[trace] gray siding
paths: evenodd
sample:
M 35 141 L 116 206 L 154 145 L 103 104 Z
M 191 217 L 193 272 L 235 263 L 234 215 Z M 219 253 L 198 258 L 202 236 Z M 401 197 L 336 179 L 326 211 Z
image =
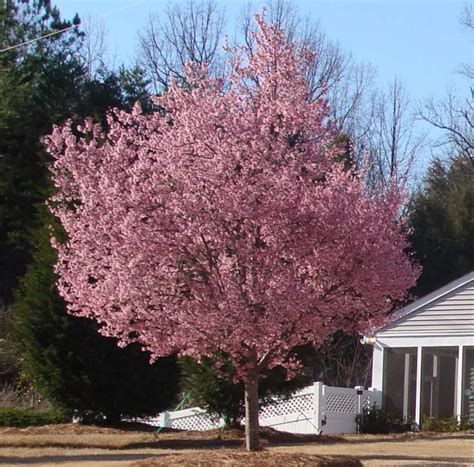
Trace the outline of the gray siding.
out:
M 466 284 L 447 294 L 431 302 L 424 305 L 403 317 L 400 318 L 377 332 L 377 335 L 383 337 L 436 336 L 461 336 L 472 335 L 474 340 L 474 279 Z

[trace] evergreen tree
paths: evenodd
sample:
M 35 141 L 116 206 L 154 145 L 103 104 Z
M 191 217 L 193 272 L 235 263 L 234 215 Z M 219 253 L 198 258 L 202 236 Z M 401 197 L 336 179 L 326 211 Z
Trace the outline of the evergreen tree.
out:
M 238 426 L 245 413 L 244 398 L 244 383 L 236 380 L 236 371 L 227 357 L 222 353 L 216 355 L 212 358 L 204 357 L 199 363 L 191 357 L 183 357 L 178 360 L 181 370 L 181 387 L 190 397 L 191 404 L 199 406 L 205 409 L 211 417 L 223 418 L 228 426 Z M 312 383 L 312 375 L 306 367 L 293 379 L 288 380 L 284 367 L 278 366 L 267 371 L 259 386 L 259 392 L 260 406 L 270 405 L 275 398 L 289 397 L 293 392 Z M 315 353 L 310 346 L 305 346 L 296 350 L 293 356 L 298 358 L 301 362 L 308 364 L 313 357 Z
M 146 111 L 150 106 L 148 84 L 141 69 L 137 66 L 130 69 L 123 67 L 116 71 L 104 69 L 93 79 L 88 79 L 78 51 L 82 45 L 83 35 L 76 26 L 81 22 L 77 16 L 71 21 L 63 21 L 57 8 L 53 7 L 49 0 L 14 0 L 0 3 L 0 48 L 4 49 L 58 30 L 70 27 L 67 31 L 23 46 L 0 53 L 0 304 L 11 305 L 13 298 L 13 292 L 31 257 L 31 245 L 28 232 L 40 226 L 36 207 L 44 201 L 44 192 L 48 184 L 46 167 L 48 160 L 42 142 L 42 137 L 50 133 L 53 125 L 62 123 L 68 118 L 79 120 L 90 115 L 97 121 L 102 121 L 108 108 L 115 107 L 130 109 L 136 100 L 140 100 Z
M 115 340 L 98 334 L 100 326 L 90 320 L 71 316 L 65 313 L 65 306 L 55 287 L 56 277 L 51 266 L 56 260 L 54 251 L 50 243 L 50 230 L 42 226 L 35 233 L 36 250 L 33 263 L 29 266 L 25 277 L 18 292 L 18 299 L 13 320 L 14 334 L 22 355 L 22 368 L 27 378 L 39 392 L 55 405 L 88 421 L 104 419 L 108 422 L 118 421 L 121 416 L 136 416 L 153 415 L 168 407 L 174 402 L 178 389 L 178 370 L 175 357 L 165 357 L 150 365 L 148 354 L 141 351 L 140 346 L 132 345 L 122 349 L 118 347 Z
M 35 206 L 43 200 L 42 191 L 46 185 L 46 171 L 41 137 L 51 131 L 52 124 L 61 122 L 67 117 L 74 113 L 82 71 L 79 63 L 74 57 L 80 42 L 80 33 L 74 28 L 66 32 L 32 44 L 4 51 L 0 55 L 0 303 L 11 304 L 13 290 L 22 275 L 30 258 L 31 248 L 28 236 L 29 230 L 40 226 Z M 52 7 L 48 0 L 25 1 L 9 0 L 0 4 L 0 47 L 4 49 L 54 31 L 78 24 L 77 16 L 72 22 L 62 21 L 58 10 Z
M 412 236 L 413 250 L 424 269 L 414 290 L 415 295 L 424 295 L 469 272 L 474 270 L 474 162 L 462 156 L 453 159 L 446 163 L 436 159 L 428 170 L 424 185 L 414 196 L 411 203 L 410 223 L 414 230 Z

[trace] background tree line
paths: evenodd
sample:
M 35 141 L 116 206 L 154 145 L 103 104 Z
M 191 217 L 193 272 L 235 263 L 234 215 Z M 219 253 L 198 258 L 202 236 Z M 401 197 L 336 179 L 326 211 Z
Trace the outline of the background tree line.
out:
M 0 5 L 0 236 L 0 378 L 6 383 L 33 388 L 55 405 L 73 411 L 87 419 L 102 416 L 114 421 L 121 415 L 140 415 L 155 413 L 173 403 L 180 390 L 192 388 L 195 401 L 207 406 L 212 401 L 223 401 L 212 412 L 221 413 L 223 407 L 235 407 L 228 417 L 238 419 L 243 409 L 239 393 L 212 372 L 214 361 L 204 361 L 200 366 L 187 359 L 179 367 L 174 356 L 149 365 L 147 356 L 137 348 L 118 349 L 113 339 L 102 337 L 93 322 L 65 315 L 64 306 L 55 289 L 54 252 L 49 241 L 51 234 L 61 237 L 62 232 L 43 207 L 53 188 L 47 178 L 48 158 L 41 141 L 54 125 L 69 119 L 79 122 L 87 116 L 106 125 L 107 108 L 116 107 L 129 110 L 138 100 L 145 111 L 153 111 L 151 96 L 162 92 L 172 79 L 185 84 L 183 68 L 188 61 L 209 65 L 210 73 L 222 76 L 225 65 L 220 51 L 224 38 L 225 14 L 214 0 L 170 3 L 164 15 L 152 15 L 139 35 L 140 51 L 133 66 L 109 67 L 106 62 L 104 30 L 91 20 L 82 23 L 78 16 L 66 22 L 49 0 L 7 1 Z M 292 1 L 276 0 L 269 3 L 267 15 L 297 46 L 315 52 L 308 76 L 308 93 L 315 98 L 327 88 L 334 122 L 355 164 L 368 157 L 371 169 L 367 182 L 368 189 L 389 182 L 391 177 L 409 177 L 428 142 L 425 133 L 416 130 L 416 119 L 423 119 L 439 129 L 440 139 L 433 143 L 436 156 L 421 183 L 415 186 L 406 211 L 410 218 L 414 254 L 424 269 L 413 296 L 423 295 L 474 268 L 474 188 L 473 89 L 463 101 L 450 93 L 443 102 L 412 103 L 401 81 L 396 80 L 386 89 L 376 88 L 374 67 L 357 62 L 309 19 L 301 17 Z M 277 369 L 263 389 L 266 395 L 286 393 L 314 378 L 335 385 L 350 386 L 369 383 L 370 349 L 362 347 L 358 337 L 338 333 L 321 349 L 298 349 L 299 355 L 305 357 L 307 371 L 294 385 L 285 385 Z M 238 22 L 240 36 L 251 47 L 253 6 L 247 5 Z M 468 34 L 473 32 L 472 7 L 467 4 L 460 19 Z M 69 27 L 65 32 L 16 48 L 8 48 Z M 472 64 L 463 64 L 460 71 L 472 87 Z

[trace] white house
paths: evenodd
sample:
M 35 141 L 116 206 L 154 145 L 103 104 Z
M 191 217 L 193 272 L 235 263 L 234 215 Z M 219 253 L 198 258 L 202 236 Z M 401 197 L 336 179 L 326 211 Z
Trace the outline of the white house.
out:
M 372 386 L 382 390 L 383 396 L 382 406 L 387 410 L 394 410 L 416 421 L 419 425 L 425 416 L 442 419 L 452 416 L 460 417 L 465 416 L 474 424 L 474 271 L 409 305 L 395 313 L 390 323 L 379 329 L 367 341 L 371 341 L 374 345 L 372 376 Z

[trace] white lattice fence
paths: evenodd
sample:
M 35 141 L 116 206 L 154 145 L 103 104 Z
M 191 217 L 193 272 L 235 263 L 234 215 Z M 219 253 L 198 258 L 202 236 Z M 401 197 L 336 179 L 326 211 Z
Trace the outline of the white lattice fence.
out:
M 262 408 L 260 412 L 260 426 L 269 426 L 278 430 L 296 433 L 349 433 L 357 431 L 355 421 L 357 414 L 361 412 L 363 408 L 372 407 L 375 403 L 380 406 L 380 392 L 375 390 L 364 390 L 360 387 L 354 388 L 338 388 L 326 386 L 321 383 L 317 383 L 293 394 L 290 398 L 277 400 L 273 403 Z M 223 420 L 212 420 L 202 408 L 192 408 L 173 412 L 163 412 L 158 419 L 149 422 L 165 427 L 186 430 L 193 430 L 202 431 L 222 426 Z
M 357 409 L 357 395 L 352 393 L 348 394 L 334 393 L 328 393 L 325 398 L 325 411 L 329 413 L 356 413 Z M 352 391 L 352 389 L 349 390 Z
M 295 433 L 316 433 L 316 428 L 314 425 L 314 386 L 310 386 L 295 393 L 288 399 L 282 399 L 261 409 L 259 418 L 261 426 L 267 426 L 281 431 L 285 431 Z
M 313 412 L 314 404 L 314 393 L 313 386 L 310 386 L 300 391 L 293 394 L 290 398 L 277 400 L 275 403 L 262 407 L 259 416 L 261 421 L 265 419 L 277 416 L 289 415 L 295 413 Z
M 212 419 L 207 415 L 206 411 L 200 408 L 191 408 L 189 409 L 185 409 L 174 412 L 165 412 L 167 420 L 163 420 L 164 426 L 175 429 L 197 431 L 203 431 L 215 428 L 221 427 L 221 421 Z

